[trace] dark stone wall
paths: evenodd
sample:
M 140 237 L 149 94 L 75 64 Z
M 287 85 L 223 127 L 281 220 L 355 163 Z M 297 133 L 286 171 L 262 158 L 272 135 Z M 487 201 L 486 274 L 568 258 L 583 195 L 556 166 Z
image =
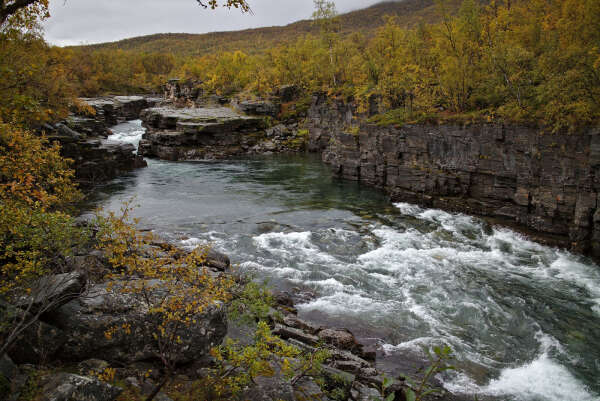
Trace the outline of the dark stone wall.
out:
M 407 125 L 400 127 L 380 127 L 368 124 L 356 114 L 354 105 L 328 99 L 317 94 L 310 109 L 307 122 L 310 132 L 310 150 L 322 153 L 322 157 L 340 177 L 359 181 L 387 190 L 394 201 L 406 201 L 443 209 L 493 217 L 504 223 L 521 229 L 540 239 L 600 258 L 600 141 L 600 129 L 592 129 L 574 134 L 546 134 L 537 129 L 523 126 L 490 124 L 460 125 Z
M 104 139 L 110 134 L 109 127 L 124 121 L 138 119 L 142 110 L 157 103 L 158 99 L 138 96 L 116 96 L 91 99 L 81 99 L 95 109 L 95 115 L 71 115 L 64 121 L 54 125 L 46 125 L 40 128 L 48 137 L 51 142 L 57 141 L 61 144 L 61 155 L 74 161 L 71 166 L 74 170 L 76 180 L 82 189 L 88 190 L 99 184 L 103 183 L 135 169 L 148 166 L 144 159 L 134 153 L 135 147 L 130 144 L 113 144 L 105 143 Z

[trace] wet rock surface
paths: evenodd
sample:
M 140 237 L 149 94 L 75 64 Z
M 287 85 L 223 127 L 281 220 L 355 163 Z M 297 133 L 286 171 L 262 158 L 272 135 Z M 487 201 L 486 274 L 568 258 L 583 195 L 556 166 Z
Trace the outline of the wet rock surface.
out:
M 499 222 L 523 228 L 541 236 L 545 242 L 600 257 L 600 215 L 598 211 L 598 195 L 600 188 L 600 130 L 592 129 L 572 135 L 544 133 L 537 129 L 522 126 L 489 124 L 457 125 L 412 125 L 383 127 L 362 123 L 354 105 L 337 101 L 329 101 L 322 95 L 316 95 L 309 111 L 308 124 L 310 131 L 309 150 L 322 153 L 322 158 L 341 177 L 386 189 L 394 200 L 416 203 L 429 207 L 493 217 Z M 356 126 L 352 133 L 347 129 L 350 125 Z
M 291 296 L 287 293 L 275 292 L 275 296 L 277 313 L 273 313 L 272 332 L 292 345 L 305 352 L 314 353 L 320 348 L 324 348 L 329 352 L 329 357 L 322 366 L 322 371 L 319 378 L 322 382 L 320 386 L 313 387 L 315 378 L 307 377 L 303 384 L 306 388 L 311 389 L 312 398 L 301 398 L 307 396 L 302 390 L 302 384 L 296 388 L 292 388 L 283 378 L 274 377 L 265 380 L 252 389 L 250 394 L 257 398 L 250 399 L 273 400 L 279 400 L 273 395 L 278 392 L 285 395 L 283 399 L 296 400 L 311 399 L 326 400 L 330 399 L 327 389 L 335 391 L 335 399 L 354 400 L 370 400 L 381 398 L 380 392 L 385 374 L 377 369 L 375 362 L 375 352 L 359 343 L 349 330 L 324 327 L 297 317 Z M 391 379 L 391 384 L 386 395 L 394 392 L 396 399 L 401 400 L 405 399 L 404 388 L 407 384 L 403 381 Z M 439 399 L 454 400 L 453 395 L 442 393 Z

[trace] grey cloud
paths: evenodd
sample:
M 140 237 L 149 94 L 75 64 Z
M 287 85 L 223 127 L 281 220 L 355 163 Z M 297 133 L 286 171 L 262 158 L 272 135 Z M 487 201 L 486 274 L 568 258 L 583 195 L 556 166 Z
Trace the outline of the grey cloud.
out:
M 51 0 L 51 18 L 44 23 L 46 40 L 57 45 L 67 45 L 113 41 L 131 37 L 156 33 L 175 32 L 198 33 L 233 30 L 266 26 L 283 25 L 302 19 L 309 18 L 313 9 L 313 0 L 249 0 L 254 14 L 243 14 L 238 10 L 220 9 L 216 11 L 204 10 L 193 0 Z M 338 11 L 344 12 L 369 6 L 382 0 L 336 0 Z

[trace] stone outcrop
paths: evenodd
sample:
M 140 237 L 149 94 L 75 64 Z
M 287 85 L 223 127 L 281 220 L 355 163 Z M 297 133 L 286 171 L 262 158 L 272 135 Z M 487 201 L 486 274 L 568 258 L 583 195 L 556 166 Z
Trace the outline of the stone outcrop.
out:
M 168 160 L 191 160 L 214 159 L 243 154 L 258 144 L 264 136 L 265 123 L 262 118 L 245 116 L 229 108 L 215 106 L 211 107 L 178 109 L 174 107 L 161 107 L 144 110 L 141 117 L 147 130 L 140 143 L 139 154 L 144 156 L 155 157 Z
M 106 127 L 113 126 L 126 121 L 138 119 L 142 110 L 155 105 L 163 99 L 157 98 L 138 96 L 110 96 L 112 97 L 92 98 L 82 98 L 81 100 L 90 106 L 95 110 L 95 115 L 92 120 L 103 123 Z
M 188 80 L 182 80 L 175 78 L 168 80 L 164 87 L 164 98 L 169 101 L 173 102 L 190 101 L 195 102 L 201 97 L 203 93 L 200 87 L 201 82 L 199 82 Z
M 279 114 L 280 110 L 279 105 L 271 101 L 267 100 L 246 100 L 242 101 L 233 103 L 233 105 L 236 109 L 245 114 L 251 115 L 266 116 L 275 117 Z
M 115 283 L 112 290 L 107 289 L 107 284 L 95 284 L 85 296 L 69 302 L 48 316 L 47 320 L 65 332 L 66 341 L 61 350 L 60 359 L 68 361 L 77 361 L 102 356 L 110 360 L 131 363 L 155 358 L 158 352 L 151 332 L 145 326 L 154 323 L 146 321 L 144 306 L 132 294 L 124 294 L 119 291 L 120 283 Z M 227 331 L 225 308 L 221 305 L 214 305 L 196 318 L 196 323 L 181 331 L 181 341 L 187 345 L 186 352 L 177 362 L 185 363 L 199 359 L 206 355 L 211 347 L 220 344 Z M 124 324 L 130 325 L 131 334 L 119 333 L 107 338 L 105 333 L 115 327 L 119 327 Z M 165 295 L 157 293 L 155 296 Z
M 118 387 L 112 386 L 99 380 L 94 378 L 65 373 L 60 373 L 44 378 L 45 385 L 42 392 L 43 396 L 42 401 L 111 401 L 116 400 L 123 390 Z
M 94 138 L 88 138 L 72 141 L 63 137 L 49 136 L 50 140 L 58 140 L 61 144 L 61 154 L 66 157 L 74 161 L 73 165 L 77 182 L 84 188 L 88 188 L 115 178 L 125 173 L 138 168 L 146 167 L 147 165 L 143 158 L 135 154 L 135 147 L 131 144 L 119 144 L 105 143 L 102 139 Z
M 538 129 L 523 126 L 488 124 L 458 125 L 412 125 L 381 127 L 362 122 L 353 104 L 329 100 L 322 95 L 316 95 L 309 113 L 310 150 L 322 153 L 322 158 L 339 176 L 385 189 L 390 193 L 393 200 L 418 203 L 426 206 L 497 218 L 501 222 L 523 229 L 542 240 L 600 257 L 600 213 L 598 193 L 600 189 L 600 130 L 594 129 L 572 135 L 543 133 Z
M 95 109 L 95 115 L 71 115 L 64 121 L 53 125 L 46 125 L 40 128 L 47 134 L 50 141 L 58 141 L 61 146 L 61 154 L 65 157 L 72 159 L 77 181 L 84 188 L 89 188 L 117 177 L 125 173 L 147 165 L 143 158 L 136 155 L 134 146 L 130 144 L 124 144 L 108 143 L 104 140 L 110 133 L 109 127 L 125 121 L 138 119 L 142 110 L 157 103 L 160 99 L 137 96 L 116 96 L 91 99 L 80 99 Z

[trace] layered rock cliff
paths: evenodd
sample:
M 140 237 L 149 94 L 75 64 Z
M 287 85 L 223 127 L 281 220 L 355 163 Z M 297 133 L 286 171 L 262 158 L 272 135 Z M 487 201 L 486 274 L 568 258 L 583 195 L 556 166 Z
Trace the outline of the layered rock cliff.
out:
M 195 160 L 218 159 L 246 154 L 277 152 L 294 152 L 303 149 L 305 141 L 305 132 L 300 131 L 296 122 L 271 126 L 265 115 L 272 113 L 273 103 L 256 101 L 236 103 L 234 108 L 224 107 L 216 103 L 188 108 L 178 108 L 173 105 L 146 109 L 140 114 L 146 131 L 140 144 L 139 151 L 140 155 L 168 160 Z
M 309 147 L 311 151 L 322 153 L 322 157 L 339 176 L 385 189 L 390 193 L 393 200 L 418 203 L 426 206 L 492 217 L 521 229 L 548 242 L 600 257 L 600 153 L 600 129 L 592 129 L 572 135 L 543 133 L 538 129 L 514 125 L 485 124 L 463 125 L 412 125 L 382 127 L 367 123 L 357 114 L 354 105 L 328 99 L 318 94 L 310 108 L 307 122 L 310 133 Z
M 92 99 L 81 99 L 94 109 L 95 115 L 72 115 L 61 123 L 52 126 L 48 125 L 42 128 L 46 133 L 51 141 L 58 141 L 61 145 L 61 154 L 65 157 L 72 159 L 77 181 L 84 189 L 117 177 L 124 173 L 142 167 L 146 167 L 146 163 L 141 156 L 136 155 L 134 146 L 130 144 L 124 144 L 108 143 L 104 140 L 110 133 L 109 127 L 125 121 L 139 118 L 142 110 L 155 104 L 159 99 L 147 98 L 136 96 L 118 96 Z
M 177 108 L 169 106 L 146 109 L 141 116 L 143 123 L 147 130 L 140 143 L 139 154 L 144 156 L 155 157 L 168 160 L 190 160 L 209 159 L 240 154 L 257 144 L 264 131 L 265 125 L 261 118 L 245 116 L 225 107 Z

